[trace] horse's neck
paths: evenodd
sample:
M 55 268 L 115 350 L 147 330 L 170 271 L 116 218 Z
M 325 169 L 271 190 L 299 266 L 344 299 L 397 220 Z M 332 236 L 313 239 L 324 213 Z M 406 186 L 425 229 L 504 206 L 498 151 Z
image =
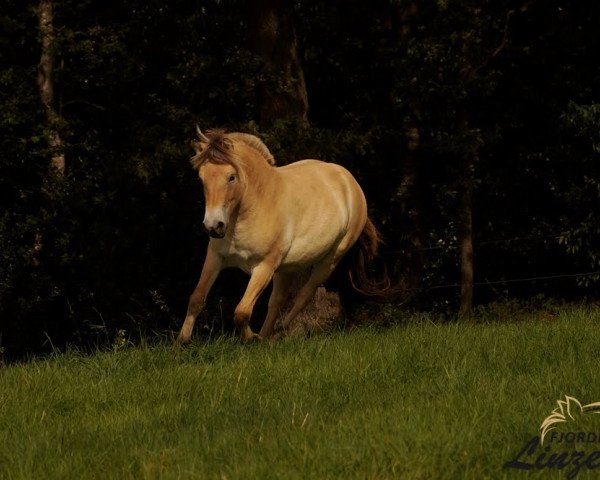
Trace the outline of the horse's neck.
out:
M 249 217 L 256 215 L 263 215 L 266 210 L 272 207 L 277 200 L 280 186 L 280 180 L 275 168 L 267 163 L 260 162 L 256 162 L 246 173 L 246 187 L 240 205 L 240 213 L 241 219 L 249 219 Z

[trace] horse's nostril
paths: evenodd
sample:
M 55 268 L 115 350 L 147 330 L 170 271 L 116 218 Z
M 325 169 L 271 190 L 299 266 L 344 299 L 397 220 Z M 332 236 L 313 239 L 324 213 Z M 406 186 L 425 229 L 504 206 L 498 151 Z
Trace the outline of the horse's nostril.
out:
M 224 223 L 220 221 L 217 223 L 217 227 L 215 228 L 219 229 L 223 229 L 224 227 Z

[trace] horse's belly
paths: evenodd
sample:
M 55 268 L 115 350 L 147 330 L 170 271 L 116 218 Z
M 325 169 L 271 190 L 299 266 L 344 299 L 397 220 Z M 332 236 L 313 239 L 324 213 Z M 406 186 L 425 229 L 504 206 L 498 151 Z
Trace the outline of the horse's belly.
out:
M 304 269 L 313 265 L 321 259 L 335 247 L 335 238 L 324 242 L 325 238 L 318 241 L 313 239 L 309 241 L 294 241 L 286 256 L 282 260 L 279 270 L 285 272 L 290 272 Z

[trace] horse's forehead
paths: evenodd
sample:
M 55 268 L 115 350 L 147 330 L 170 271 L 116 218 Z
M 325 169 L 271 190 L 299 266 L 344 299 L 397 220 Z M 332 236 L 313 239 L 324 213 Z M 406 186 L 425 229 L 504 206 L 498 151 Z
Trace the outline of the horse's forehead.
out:
M 224 163 L 216 163 L 208 161 L 203 164 L 199 169 L 199 176 L 202 178 L 208 178 L 217 176 L 225 174 L 230 171 L 234 169 L 232 165 Z

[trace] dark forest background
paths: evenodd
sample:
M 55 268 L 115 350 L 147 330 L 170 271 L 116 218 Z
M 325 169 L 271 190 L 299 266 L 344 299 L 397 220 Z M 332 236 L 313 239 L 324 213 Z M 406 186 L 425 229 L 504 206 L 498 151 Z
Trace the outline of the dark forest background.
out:
M 566 1 L 418 1 L 150 0 L 39 0 L 2 0 L 0 7 L 0 351 L 10 358 L 72 344 L 83 346 L 146 332 L 164 332 L 178 328 L 202 265 L 207 239 L 201 230 L 202 189 L 188 161 L 196 125 L 259 134 L 280 164 L 311 157 L 342 164 L 355 174 L 366 193 L 372 217 L 387 240 L 382 256 L 395 280 L 406 286 L 401 308 L 440 311 L 472 317 L 471 291 L 475 306 L 512 299 L 595 300 L 600 294 L 600 61 L 600 3 Z M 210 300 L 212 318 L 225 323 L 242 292 L 244 277 L 234 272 L 222 278 Z M 40 15 L 51 7 L 51 24 L 40 28 Z M 53 87 L 45 98 L 40 73 Z

